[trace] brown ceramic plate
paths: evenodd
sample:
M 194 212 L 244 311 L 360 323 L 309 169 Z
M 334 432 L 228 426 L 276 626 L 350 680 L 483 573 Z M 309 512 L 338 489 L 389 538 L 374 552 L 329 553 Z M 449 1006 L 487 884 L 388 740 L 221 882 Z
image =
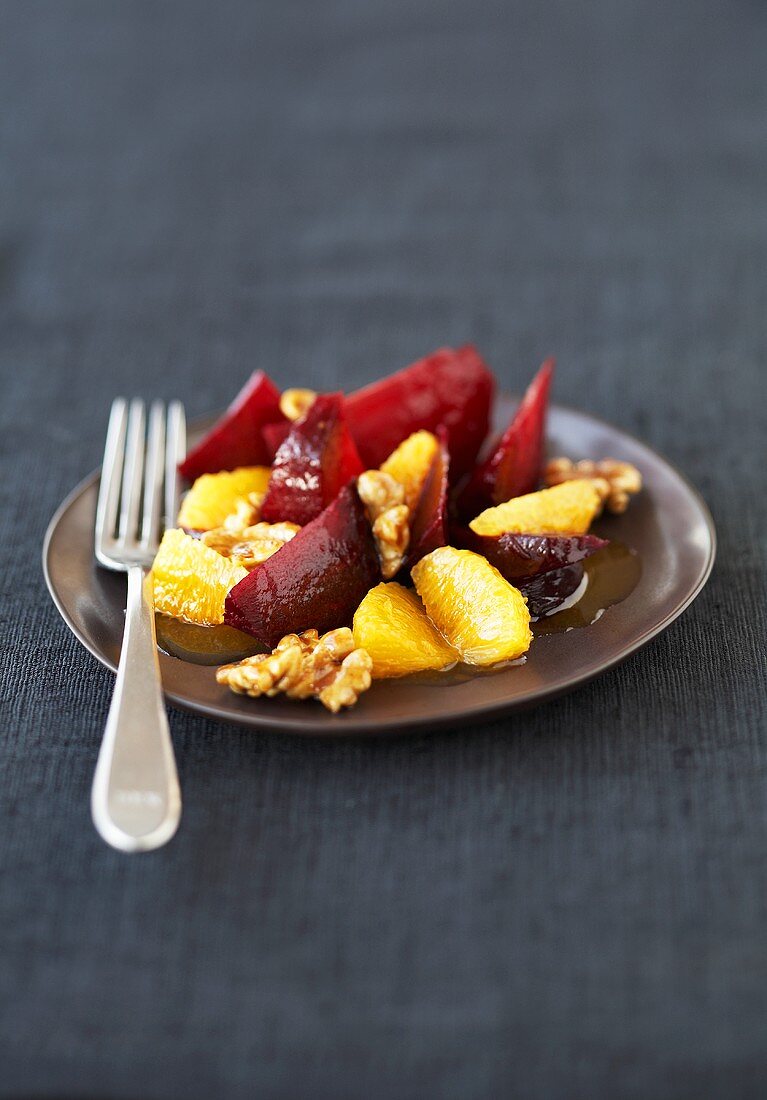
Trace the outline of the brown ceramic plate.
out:
M 616 666 L 670 625 L 700 592 L 710 572 L 715 557 L 715 529 L 706 505 L 685 479 L 660 456 L 632 437 L 583 413 L 554 406 L 549 421 L 549 452 L 577 458 L 615 457 L 632 462 L 642 471 L 646 488 L 623 516 L 602 519 L 595 532 L 635 551 L 600 552 L 589 563 L 590 584 L 580 605 L 544 621 L 525 662 L 486 674 L 453 673 L 375 683 L 354 709 L 335 717 L 318 705 L 280 699 L 249 700 L 216 684 L 214 669 L 160 654 L 163 682 L 168 701 L 197 713 L 245 725 L 306 735 L 404 733 L 430 726 L 441 727 L 499 715 L 552 698 Z M 114 671 L 118 660 L 124 619 L 125 578 L 95 567 L 92 545 L 99 472 L 94 472 L 69 495 L 52 519 L 44 543 L 44 570 L 50 592 L 67 625 L 98 660 Z M 507 423 L 513 402 L 508 399 L 498 402 L 498 424 Z

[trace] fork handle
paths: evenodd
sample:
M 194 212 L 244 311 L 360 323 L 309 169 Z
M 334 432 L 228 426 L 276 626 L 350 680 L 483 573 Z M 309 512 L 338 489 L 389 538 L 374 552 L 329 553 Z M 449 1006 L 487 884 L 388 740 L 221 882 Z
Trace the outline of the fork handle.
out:
M 125 632 L 114 692 L 95 771 L 91 801 L 92 817 L 97 830 L 104 840 L 113 847 L 128 852 L 153 850 L 165 844 L 176 831 L 181 816 L 181 798 L 173 750 L 162 692 L 155 630 L 152 576 L 136 565 L 129 569 Z

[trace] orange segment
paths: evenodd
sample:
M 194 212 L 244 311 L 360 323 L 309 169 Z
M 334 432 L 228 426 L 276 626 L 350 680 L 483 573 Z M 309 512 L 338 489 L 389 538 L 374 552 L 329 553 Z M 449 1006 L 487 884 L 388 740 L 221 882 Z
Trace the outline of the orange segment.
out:
M 441 546 L 425 557 L 412 570 L 413 580 L 429 617 L 441 633 L 459 652 L 466 663 L 484 666 L 518 658 L 527 651 L 531 643 L 530 618 L 525 599 L 485 558 L 470 551 Z
M 252 493 L 265 493 L 271 470 L 266 466 L 239 467 L 235 470 L 203 475 L 196 480 L 184 499 L 177 520 L 178 526 L 192 530 L 206 531 L 222 526 L 226 518 L 237 510 L 237 505 Z
M 381 466 L 381 470 L 388 474 L 401 484 L 405 490 L 405 501 L 412 513 L 418 500 L 425 479 L 428 473 L 435 455 L 439 448 L 439 441 L 432 432 L 421 430 L 412 434 L 400 444 Z
M 353 626 L 355 645 L 366 650 L 373 660 L 373 678 L 396 677 L 419 671 L 443 669 L 459 660 L 458 653 L 445 641 L 428 618 L 418 597 L 414 592 L 395 582 L 380 584 L 370 590 L 355 613 Z
M 233 563 L 181 530 L 171 529 L 165 532 L 152 568 L 154 583 L 154 599 L 156 610 L 198 625 L 214 625 L 222 622 L 226 596 L 230 589 L 248 574 L 247 570 Z
M 470 522 L 470 526 L 478 535 L 498 535 L 504 533 L 547 534 L 585 534 L 601 507 L 601 497 L 591 481 L 581 479 L 564 482 L 557 486 L 514 498 L 495 507 L 488 508 Z

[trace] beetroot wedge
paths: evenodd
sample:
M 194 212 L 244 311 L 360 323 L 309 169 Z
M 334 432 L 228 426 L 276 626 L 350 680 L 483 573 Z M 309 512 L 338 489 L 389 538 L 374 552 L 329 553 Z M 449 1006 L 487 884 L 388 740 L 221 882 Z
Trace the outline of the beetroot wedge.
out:
M 285 520 L 304 525 L 314 519 L 335 499 L 342 487 L 361 472 L 363 468 L 353 441 L 343 417 L 343 398 L 341 394 L 319 395 L 303 417 L 295 422 L 275 455 L 267 493 L 261 509 L 261 518 L 268 523 Z
M 568 536 L 505 533 L 497 536 L 479 536 L 468 527 L 451 531 L 455 544 L 485 556 L 511 583 L 543 574 L 581 561 L 608 545 L 608 541 L 592 535 Z
M 439 428 L 436 433 L 439 439 L 440 446 L 435 453 L 423 482 L 410 524 L 410 545 L 405 563 L 406 568 L 410 568 L 431 551 L 448 544 L 448 482 L 450 459 L 447 443 L 448 437 L 445 428 Z
M 261 432 L 265 424 L 283 419 L 279 406 L 279 391 L 264 372 L 258 370 L 252 376 L 225 413 L 179 465 L 179 472 L 191 482 L 201 475 L 245 466 L 268 465 L 272 456 Z
M 502 503 L 514 497 L 535 491 L 541 479 L 549 394 L 554 367 L 554 359 L 547 359 L 543 364 L 529 386 L 508 427 L 488 458 L 477 467 L 461 495 L 459 508 L 462 514 L 475 515 L 489 505 Z
M 456 476 L 466 473 L 474 462 L 487 433 L 494 390 L 494 378 L 474 347 L 457 349 L 443 348 L 399 371 L 348 396 L 345 403 L 346 417 L 366 468 L 377 468 L 403 440 L 418 429 L 434 431 L 442 424 L 448 429 L 450 438 L 451 471 Z
M 283 420 L 265 424 L 262 430 L 263 437 L 270 455 L 270 463 L 274 457 L 282 443 L 285 441 L 291 430 L 292 426 L 292 422 L 284 418 Z
M 353 486 L 346 486 L 324 512 L 300 531 L 274 555 L 254 568 L 227 596 L 224 617 L 226 623 L 253 636 L 272 649 L 285 634 L 316 628 L 320 633 L 350 624 L 355 610 L 366 594 L 380 579 L 380 568 L 374 539 L 362 505 Z
M 562 609 L 562 605 L 575 594 L 583 579 L 584 571 L 582 562 L 576 562 L 560 569 L 538 575 L 518 583 L 516 586 L 526 599 L 529 613 L 535 619 L 550 615 Z

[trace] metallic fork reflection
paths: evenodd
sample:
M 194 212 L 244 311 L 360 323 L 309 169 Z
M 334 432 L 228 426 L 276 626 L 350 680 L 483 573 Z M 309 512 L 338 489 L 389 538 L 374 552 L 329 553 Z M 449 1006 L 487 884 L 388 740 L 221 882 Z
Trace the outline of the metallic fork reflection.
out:
M 118 399 L 113 403 L 108 428 L 95 525 L 95 555 L 100 566 L 128 574 L 128 588 L 125 632 L 115 687 L 94 777 L 91 801 L 93 821 L 104 841 L 123 851 L 148 851 L 164 845 L 175 833 L 181 816 L 180 790 L 162 692 L 156 645 L 151 575 L 147 572 L 156 553 L 164 527 L 175 522 L 179 498 L 178 464 L 186 449 L 185 415 L 182 404 L 154 402 L 147 417 L 144 401 Z

